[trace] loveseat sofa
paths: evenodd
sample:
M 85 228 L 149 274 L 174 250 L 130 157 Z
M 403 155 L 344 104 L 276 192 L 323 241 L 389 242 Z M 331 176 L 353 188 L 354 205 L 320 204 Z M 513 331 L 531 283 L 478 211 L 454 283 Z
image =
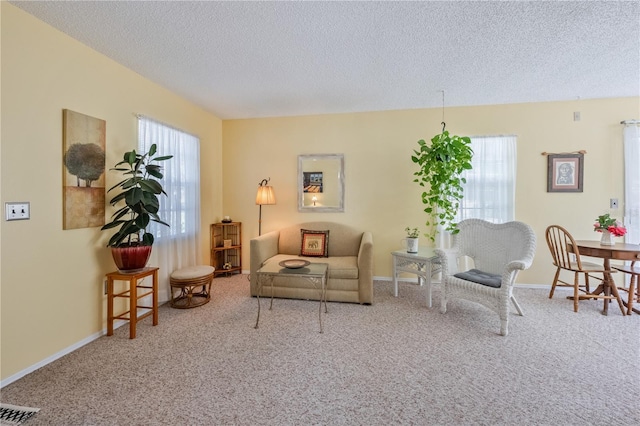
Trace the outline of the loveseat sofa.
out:
M 326 296 L 328 301 L 373 304 L 373 235 L 367 231 L 360 231 L 343 224 L 328 222 L 309 222 L 292 226 L 254 238 L 250 242 L 250 268 L 251 296 L 257 296 L 257 270 L 264 264 L 271 262 L 279 263 L 284 260 L 295 259 L 303 259 L 312 262 L 329 264 Z M 297 277 L 276 277 L 273 281 L 273 297 L 318 300 L 320 295 L 317 289 L 308 281 Z M 300 252 L 304 252 L 302 230 L 326 231 L 327 242 L 326 246 L 328 258 L 315 252 L 316 256 L 302 256 Z M 260 297 L 271 297 L 271 286 L 264 286 L 261 290 Z M 313 248 L 318 248 L 314 241 Z

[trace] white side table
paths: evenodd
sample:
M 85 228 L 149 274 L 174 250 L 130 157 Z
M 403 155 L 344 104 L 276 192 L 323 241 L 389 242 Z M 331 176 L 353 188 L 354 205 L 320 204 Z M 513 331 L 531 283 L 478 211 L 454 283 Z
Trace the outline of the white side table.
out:
M 417 275 L 419 285 L 426 284 L 427 294 L 427 307 L 432 308 L 431 283 L 431 277 L 440 271 L 440 265 L 434 248 L 428 247 L 420 247 L 417 253 L 409 253 L 405 250 L 399 250 L 391 252 L 393 259 L 393 270 L 394 296 L 398 297 L 398 277 L 399 273 L 404 272 Z

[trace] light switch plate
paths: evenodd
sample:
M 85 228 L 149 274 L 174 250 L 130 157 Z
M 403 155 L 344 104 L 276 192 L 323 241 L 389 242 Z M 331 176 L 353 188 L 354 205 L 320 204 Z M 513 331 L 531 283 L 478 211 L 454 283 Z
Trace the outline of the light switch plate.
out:
M 7 221 L 18 220 L 28 220 L 30 217 L 30 202 L 6 202 L 5 205 L 5 217 Z

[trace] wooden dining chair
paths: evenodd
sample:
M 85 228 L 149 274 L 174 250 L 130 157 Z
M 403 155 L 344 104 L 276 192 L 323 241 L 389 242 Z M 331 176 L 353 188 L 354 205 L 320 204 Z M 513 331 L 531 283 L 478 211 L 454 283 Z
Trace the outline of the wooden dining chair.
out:
M 574 239 L 566 229 L 558 225 L 551 225 L 546 230 L 546 240 L 553 259 L 553 263 L 557 268 L 549 295 L 549 299 L 553 297 L 556 287 L 569 287 L 573 288 L 573 294 L 572 298 L 574 303 L 574 312 L 578 312 L 579 299 L 611 299 L 611 297 L 603 294 L 592 294 L 590 291 L 589 279 L 593 278 L 601 282 L 604 282 L 604 274 L 607 273 L 603 265 L 587 261 L 582 260 L 576 243 Z M 573 282 L 563 281 L 560 276 L 562 271 L 567 271 L 573 274 Z M 572 253 L 568 251 L 569 244 L 573 247 Z M 584 282 L 581 282 L 581 276 L 584 276 Z
M 618 266 L 613 266 L 613 268 L 621 272 L 626 273 L 631 275 L 630 279 L 629 288 L 619 288 L 628 292 L 627 311 L 627 315 L 631 315 L 634 310 L 633 307 L 634 302 L 640 302 L 640 285 L 638 285 L 638 278 L 637 278 L 640 274 L 640 266 L 636 266 L 636 261 L 632 261 L 630 265 Z M 634 312 L 638 312 L 637 310 Z

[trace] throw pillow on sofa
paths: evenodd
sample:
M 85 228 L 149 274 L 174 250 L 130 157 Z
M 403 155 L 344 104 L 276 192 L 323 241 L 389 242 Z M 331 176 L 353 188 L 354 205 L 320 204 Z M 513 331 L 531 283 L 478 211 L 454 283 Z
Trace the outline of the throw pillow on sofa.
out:
M 322 231 L 302 229 L 300 230 L 302 239 L 300 254 L 301 256 L 316 257 L 329 257 L 328 250 L 329 232 L 328 230 Z

